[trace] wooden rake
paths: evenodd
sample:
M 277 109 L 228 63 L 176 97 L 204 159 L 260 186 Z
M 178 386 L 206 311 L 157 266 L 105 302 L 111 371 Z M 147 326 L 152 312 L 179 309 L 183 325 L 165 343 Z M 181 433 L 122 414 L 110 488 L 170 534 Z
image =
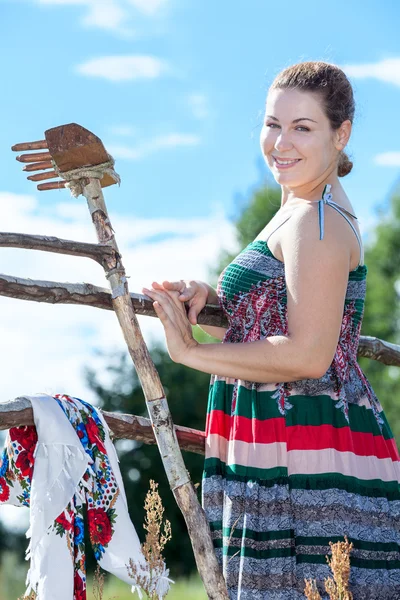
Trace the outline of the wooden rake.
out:
M 99 244 L 94 245 L 75 242 L 75 251 L 71 253 L 71 243 L 63 245 L 61 240 L 45 243 L 51 238 L 45 238 L 40 249 L 84 256 L 92 255 L 103 267 L 110 285 L 112 307 L 116 314 L 142 387 L 153 430 L 168 480 L 173 494 L 186 522 L 198 570 L 209 599 L 228 599 L 226 586 L 214 550 L 209 525 L 185 466 L 162 384 L 141 332 L 129 290 L 125 271 L 104 200 L 102 188 L 119 182 L 119 177 L 114 170 L 114 161 L 106 151 L 101 140 L 82 126 L 73 123 L 49 129 L 45 133 L 45 140 L 18 144 L 12 147 L 12 151 L 35 151 L 17 156 L 17 160 L 24 163 L 24 172 L 39 172 L 28 176 L 29 180 L 37 182 L 53 179 L 57 180 L 38 184 L 37 189 L 41 191 L 68 187 L 75 197 L 83 195 L 86 199 Z

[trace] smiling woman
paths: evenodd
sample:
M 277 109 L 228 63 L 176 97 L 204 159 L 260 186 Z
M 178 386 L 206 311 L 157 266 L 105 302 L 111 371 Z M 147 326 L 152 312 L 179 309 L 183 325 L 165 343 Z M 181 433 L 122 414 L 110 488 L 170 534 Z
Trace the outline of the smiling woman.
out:
M 354 114 L 353 92 L 345 73 L 336 66 L 325 62 L 304 62 L 289 67 L 277 76 L 267 95 L 265 122 L 259 137 L 262 153 L 282 191 L 281 207 L 265 229 L 221 272 L 216 292 L 205 284 L 153 283 L 153 290 L 144 290 L 154 301 L 155 309 L 164 327 L 171 359 L 211 375 L 206 428 L 206 455 L 202 491 L 203 504 L 213 535 L 214 545 L 232 600 L 304 600 L 305 579 L 314 578 L 320 595 L 327 600 L 323 580 L 331 575 L 325 556 L 331 553 L 329 542 L 343 541 L 345 536 L 353 543 L 349 589 L 354 600 L 392 600 L 400 597 L 400 455 L 382 407 L 356 358 L 365 301 L 367 269 L 356 215 L 338 179 L 351 171 L 352 164 L 343 150 L 349 140 Z M 189 301 L 191 323 L 206 302 L 216 297 L 230 324 L 220 344 L 199 344 L 193 339 L 183 302 Z

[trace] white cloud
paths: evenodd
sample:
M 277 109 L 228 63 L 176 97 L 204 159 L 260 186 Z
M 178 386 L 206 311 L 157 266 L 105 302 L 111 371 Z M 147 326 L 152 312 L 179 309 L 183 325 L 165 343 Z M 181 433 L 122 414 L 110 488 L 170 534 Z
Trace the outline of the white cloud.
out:
M 169 0 L 128 0 L 129 5 L 130 4 L 143 13 L 150 16 L 156 15 L 162 9 L 166 6 Z
M 189 105 L 192 111 L 194 116 L 199 119 L 203 119 L 207 117 L 209 113 L 207 98 L 202 94 L 193 94 L 189 95 L 188 100 Z
M 160 77 L 161 75 L 170 71 L 170 69 L 166 63 L 160 59 L 150 56 L 130 55 L 108 56 L 95 58 L 77 66 L 76 70 L 79 74 L 87 76 L 104 78 L 110 81 L 126 81 L 140 79 L 154 79 Z
M 399 86 L 400 86 L 400 58 L 388 58 L 374 63 L 356 64 L 351 64 L 340 66 L 348 76 L 361 79 L 368 78 L 372 78 Z
M 400 151 L 393 151 L 389 152 L 381 153 L 375 156 L 374 159 L 375 164 L 382 166 L 389 166 L 400 167 Z
M 42 5 L 65 6 L 84 6 L 86 10 L 80 22 L 85 26 L 95 27 L 116 32 L 125 36 L 132 36 L 132 30 L 127 25 L 130 21 L 130 15 L 124 6 L 124 3 L 119 0 L 36 0 L 37 3 Z
M 81 21 L 84 26 L 95 27 L 108 30 L 113 31 L 125 37 L 131 37 L 134 32 L 132 28 L 132 20 L 134 20 L 135 12 L 150 17 L 157 17 L 167 5 L 170 0 L 33 0 L 38 4 L 42 5 L 65 6 L 81 6 L 86 9 L 85 13 Z
M 139 146 L 134 147 L 123 145 L 115 145 L 111 144 L 107 145 L 108 150 L 114 158 L 129 160 L 138 160 L 150 155 L 164 148 L 171 148 L 183 146 L 196 146 L 200 144 L 200 139 L 198 136 L 191 134 L 186 134 L 172 133 L 170 134 L 156 137 L 147 142 L 137 145 Z
M 103 351 L 127 351 L 116 317 L 113 312 L 81 306 L 57 305 L 24 301 L 0 296 L 0 326 L 2 342 L 2 384 L 0 390 L 0 401 L 6 401 L 19 395 L 39 392 L 52 393 L 67 393 L 91 401 L 95 400 L 83 379 L 83 366 L 89 365 L 102 372 L 105 361 L 94 353 L 97 348 Z M 149 286 L 155 280 L 189 278 L 207 280 L 209 267 L 217 258 L 220 247 L 234 248 L 234 228 L 221 212 L 216 212 L 208 218 L 178 219 L 144 219 L 122 216 L 109 211 L 129 280 L 130 291 L 140 293 L 143 286 Z M 43 209 L 34 197 L 0 192 L 0 203 L 4 209 L 1 231 L 54 235 L 67 239 L 96 242 L 95 232 L 85 205 L 80 201 L 63 199 L 60 203 L 54 193 L 54 204 Z M 29 250 L 0 248 L 0 272 L 25 278 L 74 282 L 88 282 L 107 288 L 103 270 L 95 262 L 85 259 Z M 156 318 L 138 316 L 146 342 L 150 347 L 155 340 L 164 340 L 163 326 Z M 160 234 L 161 241 L 150 243 L 149 237 Z M 102 380 L 107 382 L 107 375 L 103 373 Z M 171 236 L 162 240 L 162 233 Z
M 111 0 L 105 2 L 104 0 L 100 2 L 94 2 L 90 4 L 90 9 L 82 21 L 83 24 L 87 26 L 100 28 L 102 29 L 119 31 L 126 36 L 133 36 L 133 31 L 128 29 L 124 24 L 128 21 L 128 13 L 120 4 Z

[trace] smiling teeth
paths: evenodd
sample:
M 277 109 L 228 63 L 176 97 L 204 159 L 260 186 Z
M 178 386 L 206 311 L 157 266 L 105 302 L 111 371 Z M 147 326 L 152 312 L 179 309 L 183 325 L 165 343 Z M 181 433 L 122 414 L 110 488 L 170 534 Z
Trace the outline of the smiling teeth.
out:
M 294 160 L 290 161 L 283 161 L 276 159 L 275 159 L 278 164 L 283 164 L 283 165 L 287 164 L 291 164 L 297 162 L 298 162 L 299 159 Z

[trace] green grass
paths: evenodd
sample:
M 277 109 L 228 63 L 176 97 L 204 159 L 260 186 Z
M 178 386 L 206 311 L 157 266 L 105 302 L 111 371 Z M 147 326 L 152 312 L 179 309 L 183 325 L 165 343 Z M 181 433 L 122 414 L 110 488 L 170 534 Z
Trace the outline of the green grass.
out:
M 207 596 L 199 576 L 197 575 L 187 579 L 182 579 L 171 585 L 170 591 L 167 597 L 170 600 L 206 600 Z M 105 586 L 104 592 L 102 600 L 134 600 L 138 599 L 138 593 L 132 594 L 128 585 L 113 577 L 109 581 Z M 88 592 L 87 596 L 88 600 L 94 600 L 95 598 L 92 593 L 92 583 L 90 582 L 88 586 Z
M 0 573 L 0 600 L 16 600 L 24 595 L 25 588 L 25 582 L 27 567 L 27 562 L 20 564 L 14 554 L 5 553 L 2 558 L 2 567 Z M 199 576 L 196 574 L 189 578 L 185 579 L 181 579 L 172 584 L 167 599 L 170 600 L 206 600 L 207 598 L 205 591 Z M 109 576 L 106 583 L 102 600 L 139 600 L 138 593 L 132 594 L 129 585 L 119 580 L 115 577 Z M 95 600 L 92 591 L 92 580 L 90 577 L 88 583 L 87 600 Z M 143 596 L 143 600 L 147 597 Z

